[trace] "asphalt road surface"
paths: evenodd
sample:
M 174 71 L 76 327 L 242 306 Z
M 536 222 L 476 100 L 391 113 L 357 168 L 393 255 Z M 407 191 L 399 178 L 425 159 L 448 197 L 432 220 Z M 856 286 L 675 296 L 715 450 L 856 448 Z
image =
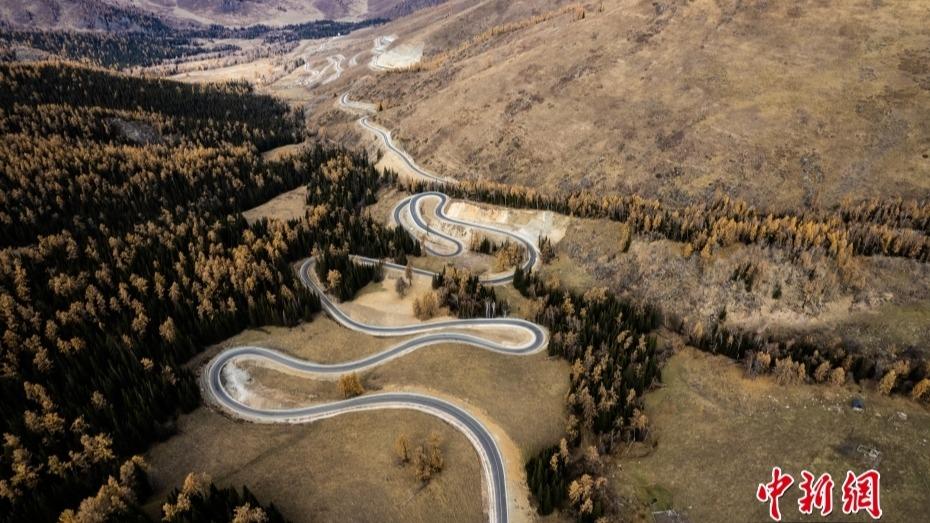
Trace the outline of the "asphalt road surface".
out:
M 432 255 L 442 257 L 453 257 L 461 255 L 465 250 L 464 244 L 459 240 L 435 228 L 430 228 L 423 218 L 420 203 L 425 199 L 435 198 L 439 200 L 435 213 L 439 220 L 451 224 L 503 236 L 521 245 L 525 254 L 521 267 L 526 273 L 535 268 L 540 256 L 537 246 L 527 239 L 509 230 L 497 227 L 460 220 L 450 217 L 445 213 L 445 209 L 450 199 L 446 194 L 436 191 L 429 191 L 416 194 L 405 199 L 398 203 L 393 210 L 393 221 L 408 229 L 408 224 L 401 219 L 404 211 L 408 212 L 411 217 L 413 228 L 429 236 L 434 236 L 440 238 L 445 242 L 452 244 L 453 248 L 450 252 L 442 252 L 426 247 L 427 252 Z M 513 279 L 513 270 L 503 275 L 494 275 L 480 278 L 482 283 L 488 285 L 497 285 L 510 283 Z
M 344 327 L 375 336 L 415 336 L 375 354 L 351 361 L 334 364 L 321 364 L 297 358 L 272 349 L 254 346 L 233 347 L 223 351 L 208 363 L 202 376 L 204 390 L 216 405 L 242 419 L 264 423 L 297 423 L 310 422 L 346 413 L 380 409 L 411 409 L 432 414 L 456 427 L 470 440 L 479 455 L 489 496 L 488 516 L 490 521 L 500 523 L 509 521 L 506 475 L 501 450 L 490 430 L 467 411 L 449 401 L 417 393 L 399 392 L 368 394 L 345 400 L 288 409 L 255 408 L 239 401 L 227 390 L 223 371 L 229 365 L 241 360 L 259 361 L 313 377 L 334 377 L 350 372 L 364 371 L 424 347 L 444 343 L 455 343 L 508 355 L 528 355 L 544 350 L 548 341 L 546 331 L 537 324 L 517 318 L 481 318 L 434 321 L 401 326 L 384 326 L 367 324 L 351 318 L 328 297 L 313 274 L 314 259 L 303 261 L 299 273 L 302 283 L 319 295 L 324 311 Z M 461 255 L 466 248 L 460 240 L 427 225 L 420 211 L 420 203 L 425 199 L 437 198 L 439 202 L 435 214 L 440 221 L 505 237 L 521 244 L 526 252 L 521 268 L 527 271 L 534 268 L 539 258 L 539 251 L 534 243 L 511 231 L 497 227 L 450 218 L 444 211 L 450 197 L 437 190 L 414 195 L 403 200 L 394 208 L 393 215 L 396 223 L 439 238 L 452 247 L 450 252 L 427 251 L 436 256 L 453 257 Z M 439 183 L 454 183 L 422 168 L 403 150 L 394 144 L 390 132 L 373 124 L 364 116 L 357 121 L 360 125 L 379 136 L 385 147 L 397 154 L 415 174 Z M 506 344 L 481 335 L 483 329 L 508 329 L 522 334 L 526 341 L 521 344 Z M 349 101 L 347 92 L 339 100 L 343 108 L 371 113 L 373 105 Z M 512 282 L 513 271 L 483 279 L 481 283 L 494 285 Z M 373 264 L 380 263 L 390 270 L 405 270 L 401 265 L 355 256 L 356 261 Z M 410 213 L 412 226 L 400 220 L 404 210 Z M 433 276 L 432 271 L 413 269 L 418 274 Z M 341 64 L 336 65 L 337 75 Z
M 364 395 L 345 400 L 289 409 L 269 409 L 252 407 L 237 400 L 227 389 L 223 371 L 228 365 L 237 361 L 251 360 L 286 368 L 290 371 L 317 377 L 334 377 L 349 372 L 363 371 L 421 348 L 442 343 L 457 343 L 509 355 L 528 355 L 544 350 L 547 344 L 547 334 L 541 326 L 519 318 L 484 318 L 434 321 L 402 326 L 371 325 L 353 319 L 346 314 L 323 292 L 313 272 L 314 262 L 313 258 L 303 261 L 299 272 L 301 281 L 320 296 L 322 307 L 333 319 L 347 328 L 376 336 L 415 336 L 380 352 L 357 360 L 335 364 L 322 364 L 300 359 L 272 349 L 253 346 L 232 347 L 222 352 L 209 362 L 202 376 L 204 389 L 215 404 L 242 419 L 266 423 L 297 423 L 310 422 L 346 413 L 388 408 L 417 410 L 439 417 L 461 431 L 470 441 L 478 453 L 491 502 L 488 508 L 489 521 L 500 523 L 509 521 L 506 478 L 503 457 L 495 437 L 487 427 L 464 409 L 446 400 L 415 393 L 398 392 Z M 528 341 L 514 345 L 504 344 L 482 336 L 482 328 L 509 329 L 522 332 Z M 361 263 L 381 263 L 389 270 L 405 270 L 403 266 L 363 257 L 355 257 Z M 421 269 L 413 269 L 419 274 L 430 276 L 435 273 Z M 474 330 L 475 334 L 459 332 Z

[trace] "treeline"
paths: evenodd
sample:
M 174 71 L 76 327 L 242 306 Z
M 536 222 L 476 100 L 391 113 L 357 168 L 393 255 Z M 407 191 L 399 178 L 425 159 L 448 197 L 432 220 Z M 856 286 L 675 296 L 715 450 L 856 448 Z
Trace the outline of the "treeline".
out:
M 773 374 L 778 382 L 787 384 L 809 382 L 842 385 L 848 381 L 874 380 L 882 393 L 909 395 L 917 400 L 930 400 L 930 363 L 920 351 L 915 350 L 900 352 L 892 349 L 870 354 L 844 340 L 823 344 L 809 339 L 786 339 L 764 334 L 746 332 L 724 327 L 715 322 L 707 329 L 702 322 L 691 324 L 677 318 L 667 318 L 666 325 L 684 336 L 688 344 L 711 353 L 724 355 L 744 363 L 750 375 Z
M 553 446 L 542 451 L 529 459 L 525 466 L 525 471 L 527 475 L 527 482 L 537 503 L 537 511 L 542 515 L 549 515 L 558 507 L 562 507 L 567 496 L 569 474 L 565 466 L 565 462 L 559 456 L 559 446 Z
M 567 291 L 558 286 L 541 281 L 534 273 L 526 274 L 518 267 L 513 285 L 525 296 L 539 300 L 539 311 L 535 319 L 550 329 L 549 354 L 562 357 L 573 364 L 569 404 L 581 427 L 591 431 L 600 450 L 608 453 L 616 442 L 637 439 L 633 429 L 634 411 L 640 407 L 639 398 L 660 376 L 655 337 L 648 334 L 660 325 L 661 313 L 650 305 L 627 303 L 605 288 L 594 288 L 582 294 Z M 582 434 L 569 433 L 572 442 Z
M 643 440 L 648 433 L 648 421 L 643 411 L 643 394 L 661 377 L 655 337 L 649 333 L 660 325 L 660 313 L 651 306 L 627 303 L 605 289 L 592 289 L 583 294 L 569 292 L 556 285 L 545 282 L 517 267 L 513 285 L 525 296 L 537 301 L 536 320 L 550 329 L 549 354 L 566 358 L 572 365 L 569 393 L 566 400 L 569 414 L 565 435 L 557 447 L 547 449 L 529 460 L 526 466 L 529 486 L 537 500 L 539 512 L 546 514 L 557 508 L 570 509 L 578 521 L 592 522 L 601 517 L 616 513 L 617 508 L 603 472 L 603 455 L 609 454 L 617 443 Z
M 158 64 L 164 61 L 222 51 L 230 51 L 239 50 L 238 46 L 227 44 L 216 46 L 206 46 L 191 37 L 179 33 L 154 31 L 126 32 L 103 32 L 28 30 L 0 30 L 0 45 L 7 47 L 18 45 L 27 46 L 66 59 L 111 68 L 121 69 L 137 66 L 145 67 Z
M 21 106 L 47 111 L 27 124 L 45 133 L 66 130 L 100 133 L 100 127 L 90 127 L 91 123 L 79 121 L 86 115 L 80 113 L 56 118 L 52 109 L 91 109 L 121 111 L 145 115 L 148 123 L 162 125 L 160 136 L 177 145 L 198 145 L 204 147 L 214 147 L 225 144 L 252 146 L 264 150 L 303 140 L 302 115 L 289 108 L 287 104 L 270 96 L 256 94 L 250 84 L 242 81 L 217 84 L 192 84 L 117 74 L 104 70 L 51 62 L 28 63 L 0 64 L 0 104 L 5 116 Z M 113 137 L 92 134 L 83 138 L 108 140 Z M 19 117 L 20 122 L 33 111 Z M 14 127 L 6 132 L 17 132 Z
M 925 234 L 930 234 L 930 201 L 906 201 L 902 199 L 882 200 L 872 198 L 859 201 L 845 200 L 839 207 L 839 211 L 844 221 L 852 223 L 865 224 L 873 224 L 898 229 L 904 228 L 917 230 Z
M 205 29 L 184 31 L 184 35 L 193 38 L 218 39 L 252 39 L 263 38 L 267 43 L 284 42 L 290 42 L 299 40 L 327 38 L 346 35 L 356 30 L 386 23 L 390 20 L 383 18 L 375 18 L 354 22 L 346 22 L 327 20 L 319 20 L 276 27 L 272 27 L 260 24 L 243 27 L 230 27 L 218 25 L 212 25 Z
M 160 521 L 175 523 L 205 523 L 209 522 L 234 523 L 287 523 L 273 503 L 265 507 L 244 485 L 241 492 L 234 488 L 218 488 L 206 474 L 189 473 L 185 478 L 181 486 L 170 493 L 162 506 Z M 147 474 L 147 465 L 140 456 L 133 456 L 121 466 L 117 475 L 111 475 L 94 496 L 85 497 L 76 508 L 65 510 L 59 518 L 59 523 L 152 523 L 151 519 L 142 511 L 141 502 L 151 494 L 151 488 Z
M 182 486 L 171 493 L 162 508 L 162 521 L 172 523 L 205 523 L 209 522 L 226 523 L 284 523 L 288 522 L 273 504 L 263 506 L 247 487 L 243 486 L 241 493 L 235 488 L 218 488 L 206 474 L 191 474 L 186 477 Z
M 133 10 L 126 10 L 120 14 L 122 22 L 119 26 L 109 23 L 105 17 L 100 31 L 38 30 L 0 29 L 0 47 L 27 46 L 64 58 L 109 68 L 149 67 L 169 61 L 238 51 L 240 47 L 230 44 L 206 44 L 201 40 L 228 39 L 263 39 L 268 44 L 288 43 L 308 39 L 318 39 L 345 35 L 355 30 L 388 22 L 381 18 L 352 22 L 322 20 L 277 27 L 258 25 L 243 27 L 227 27 L 214 24 L 205 28 L 181 29 L 168 26 L 155 17 Z
M 218 94 L 169 82 L 131 80 L 97 71 L 41 64 L 0 67 L 4 116 L 53 97 L 69 117 L 67 124 L 44 122 L 53 111 L 17 112 L 16 132 L 0 136 L 5 151 L 41 151 L 77 162 L 76 170 L 66 175 L 44 155 L 10 154 L 0 170 L 4 219 L 0 227 L 0 365 L 0 521 L 51 521 L 117 476 L 119 461 L 172 434 L 176 415 L 200 403 L 195 377 L 180 365 L 203 348 L 252 325 L 294 325 L 320 310 L 319 299 L 299 282 L 291 263 L 317 249 L 339 248 L 376 257 L 404 255 L 418 247 L 414 241 L 359 214 L 358 206 L 383 180 L 370 176 L 349 195 L 329 182 L 335 165 L 362 174 L 372 168 L 363 156 L 316 146 L 285 162 L 263 163 L 254 144 L 229 145 L 217 130 L 212 152 L 199 157 L 197 165 L 217 179 L 201 184 L 198 172 L 175 173 L 173 156 L 190 154 L 183 145 L 168 151 L 153 143 L 111 145 L 112 135 L 94 133 L 100 123 L 88 120 L 110 100 L 128 104 L 132 85 L 138 88 L 140 104 L 162 103 L 159 118 L 180 119 L 183 115 L 240 113 L 268 102 L 218 88 Z M 313 188 L 313 208 L 302 218 L 284 223 L 261 220 L 251 225 L 238 213 L 263 198 L 304 183 Z M 290 129 L 287 111 L 257 112 L 268 119 L 242 122 L 246 137 L 254 126 Z M 47 141 L 59 144 L 55 150 L 28 145 Z M 234 164 L 227 161 L 233 149 L 243 150 Z M 183 135 L 178 143 L 192 143 L 193 135 Z M 65 79 L 74 79 L 70 93 Z M 182 102 L 170 105 L 172 95 Z M 193 120 L 190 129 L 203 128 Z
M 844 268 L 853 255 L 880 255 L 906 257 L 924 262 L 930 261 L 930 238 L 919 230 L 872 222 L 867 217 L 886 216 L 881 213 L 856 212 L 850 203 L 828 216 L 797 214 L 762 214 L 745 202 L 721 196 L 709 203 L 696 203 L 681 207 L 669 206 L 657 200 L 634 195 L 601 195 L 585 192 L 578 192 L 566 195 L 543 193 L 530 188 L 479 181 L 448 185 L 426 182 L 407 183 L 403 188 L 412 192 L 439 190 L 456 197 L 467 198 L 510 207 L 543 209 L 586 218 L 602 218 L 626 222 L 635 233 L 658 236 L 686 243 L 686 252 L 710 256 L 716 250 L 736 243 L 770 245 L 785 249 L 796 255 L 810 251 L 822 252 L 834 258 L 840 268 Z M 893 209 L 902 206 L 897 202 L 886 202 L 875 206 Z M 926 209 L 926 205 L 914 204 L 917 209 Z M 850 221 L 858 218 L 865 221 Z

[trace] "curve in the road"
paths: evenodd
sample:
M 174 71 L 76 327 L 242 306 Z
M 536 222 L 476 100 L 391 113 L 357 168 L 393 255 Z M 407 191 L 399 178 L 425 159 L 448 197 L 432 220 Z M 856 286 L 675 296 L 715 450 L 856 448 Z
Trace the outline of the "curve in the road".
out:
M 397 155 L 412 172 L 428 180 L 443 183 L 449 183 L 450 180 L 434 174 L 418 165 L 412 157 L 404 150 L 395 144 L 389 131 L 372 123 L 367 115 L 361 117 L 357 120 L 358 124 L 379 137 L 385 147 Z M 345 109 L 367 113 L 373 112 L 372 105 L 359 102 L 351 101 L 348 97 L 348 93 L 345 93 L 339 98 L 340 106 Z
M 203 374 L 204 388 L 216 404 L 240 418 L 255 422 L 309 422 L 346 413 L 385 408 L 412 409 L 432 414 L 451 424 L 464 433 L 479 454 L 491 502 L 488 509 L 490 521 L 501 523 L 508 521 L 507 490 L 502 453 L 493 435 L 488 428 L 468 412 L 448 401 L 422 394 L 398 392 L 365 395 L 341 401 L 290 409 L 270 409 L 253 407 L 240 402 L 229 392 L 223 379 L 223 370 L 229 365 L 238 361 L 251 360 L 286 368 L 289 372 L 317 376 L 336 376 L 346 373 L 366 370 L 424 347 L 445 343 L 457 343 L 508 355 L 529 355 L 543 350 L 547 343 L 546 332 L 541 326 L 519 318 L 483 318 L 439 321 L 400 326 L 371 325 L 351 318 L 323 291 L 313 273 L 314 262 L 312 258 L 304 261 L 299 270 L 300 281 L 320 297 L 322 307 L 333 319 L 347 328 L 376 336 L 416 336 L 377 353 L 357 360 L 335 364 L 321 364 L 297 358 L 272 349 L 252 346 L 233 347 L 222 352 L 209 362 Z M 507 345 L 478 335 L 452 331 L 484 328 L 517 330 L 529 339 L 521 344 Z M 369 258 L 355 257 L 361 263 L 381 263 L 390 270 L 406 270 L 403 266 Z M 436 273 L 422 269 L 411 269 L 419 274 L 431 276 Z
M 430 228 L 422 217 L 419 204 L 423 199 L 438 198 L 440 202 L 436 209 L 436 215 L 441 221 L 506 237 L 522 245 L 527 254 L 522 265 L 523 271 L 528 271 L 536 266 L 539 256 L 538 248 L 534 243 L 511 231 L 498 227 L 455 219 L 445 214 L 445 208 L 449 200 L 449 196 L 437 191 L 429 191 L 416 194 L 403 200 L 396 205 L 393 211 L 394 221 L 409 230 L 409 225 L 400 218 L 404 211 L 409 212 L 412 220 L 412 227 L 423 234 L 436 236 L 453 247 L 451 252 L 436 251 L 428 246 L 424 246 L 429 254 L 440 257 L 453 257 L 461 255 L 466 248 L 461 241 L 434 228 Z M 438 176 L 419 166 L 406 151 L 395 144 L 389 131 L 371 123 L 368 116 L 363 116 L 357 120 L 361 126 L 379 137 L 384 147 L 395 153 L 412 172 L 428 180 L 441 183 L 454 183 L 454 181 Z M 345 109 L 367 113 L 372 112 L 371 104 L 367 104 L 350 100 L 346 92 L 339 99 L 340 105 Z M 482 278 L 482 283 L 493 285 L 506 284 L 513 280 L 513 271 L 507 274 Z
M 411 228 L 428 236 L 432 235 L 439 238 L 444 242 L 452 245 L 452 250 L 448 252 L 437 251 L 429 247 L 424 246 L 431 255 L 443 257 L 453 257 L 461 255 L 466 248 L 462 241 L 434 227 L 430 227 L 423 218 L 420 203 L 427 199 L 438 199 L 438 204 L 434 211 L 436 216 L 440 221 L 505 237 L 520 244 L 526 254 L 520 267 L 526 272 L 533 269 L 540 258 L 540 252 L 535 244 L 522 236 L 509 230 L 494 226 L 461 220 L 448 216 L 445 211 L 450 199 L 446 194 L 438 191 L 427 191 L 410 196 L 400 201 L 394 208 L 392 214 L 394 221 L 410 231 Z M 510 283 L 513 279 L 513 271 L 500 275 L 482 276 L 481 283 L 489 285 L 498 285 Z M 401 219 L 405 211 L 412 218 L 409 223 Z
M 488 479 L 489 496 L 490 500 L 488 511 L 489 521 L 497 523 L 505 523 L 509 521 L 504 463 L 498 444 L 491 433 L 480 421 L 463 409 L 447 401 L 434 397 L 415 393 L 397 392 L 366 395 L 330 403 L 291 409 L 270 410 L 253 408 L 242 404 L 228 394 L 224 387 L 211 391 L 216 401 L 234 411 L 236 416 L 246 420 L 261 423 L 302 423 L 311 422 L 347 413 L 386 409 L 401 409 L 421 411 L 440 418 L 455 427 L 466 436 L 478 453 L 484 477 Z M 221 366 L 215 365 L 209 369 L 210 383 L 221 382 Z
M 240 418 L 256 422 L 309 422 L 351 412 L 391 408 L 418 410 L 438 417 L 459 429 L 470 441 L 478 453 L 489 495 L 488 515 L 491 522 L 506 523 L 509 519 L 505 470 L 501 450 L 490 430 L 467 411 L 446 400 L 415 393 L 395 392 L 364 395 L 346 400 L 289 409 L 265 409 L 246 405 L 230 394 L 223 379 L 223 369 L 239 360 L 250 360 L 283 367 L 294 373 L 316 376 L 333 376 L 366 370 L 424 347 L 444 343 L 455 343 L 509 355 L 525 355 L 543 351 L 548 341 L 543 327 L 525 320 L 512 318 L 488 318 L 448 320 L 400 326 L 383 326 L 367 324 L 351 318 L 328 297 L 313 274 L 313 259 L 308 259 L 301 265 L 299 273 L 302 283 L 319 295 L 324 310 L 344 327 L 375 336 L 415 336 L 373 355 L 351 361 L 334 364 L 315 363 L 263 347 L 243 346 L 226 349 L 208 363 L 202 376 L 204 388 L 215 403 Z M 459 220 L 444 213 L 449 197 L 437 190 L 411 196 L 400 202 L 393 211 L 394 220 L 402 226 L 437 236 L 454 247 L 452 252 L 439 253 L 428 249 L 434 255 L 448 257 L 461 255 L 465 248 L 461 241 L 428 225 L 421 214 L 420 203 L 425 199 L 438 198 L 435 216 L 443 222 L 507 237 L 522 244 L 527 254 L 523 262 L 524 270 L 532 269 L 540 258 L 536 245 L 516 233 L 498 227 Z M 394 144 L 390 132 L 371 123 L 365 115 L 357 123 L 381 138 L 384 146 L 398 155 L 411 171 L 424 178 L 442 183 L 451 182 L 422 168 L 402 149 Z M 507 345 L 476 334 L 462 332 L 482 328 L 506 329 L 522 333 L 528 341 L 519 344 Z M 345 109 L 372 112 L 373 105 L 349 101 L 347 92 L 339 100 Z M 510 273 L 483 278 L 482 283 L 496 285 L 512 281 L 514 274 Z M 363 257 L 354 257 L 362 263 L 380 263 L 391 270 L 405 270 L 403 266 Z M 339 75 L 343 58 L 329 61 Z M 409 212 L 412 226 L 400 219 L 404 211 Z M 422 269 L 411 269 L 419 274 L 431 276 L 436 274 Z M 316 80 L 326 68 L 316 73 Z

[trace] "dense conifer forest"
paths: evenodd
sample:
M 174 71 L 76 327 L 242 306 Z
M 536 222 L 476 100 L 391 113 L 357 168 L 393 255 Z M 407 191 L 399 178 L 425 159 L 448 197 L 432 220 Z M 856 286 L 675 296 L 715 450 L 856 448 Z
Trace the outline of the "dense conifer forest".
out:
M 197 86 L 132 78 L 61 64 L 1 64 L 0 73 L 0 154 L 5 160 L 0 173 L 0 375 L 0 521 L 51 521 L 109 489 L 121 491 L 120 463 L 172 433 L 175 416 L 200 404 L 194 376 L 181 365 L 198 351 L 251 325 L 294 325 L 319 311 L 319 299 L 300 283 L 292 264 L 315 250 L 342 249 L 370 256 L 403 258 L 420 247 L 396 229 L 385 228 L 358 212 L 384 182 L 364 157 L 317 146 L 280 162 L 263 162 L 259 151 L 302 138 L 301 117 L 273 99 L 253 94 L 244 84 Z M 239 212 L 300 184 L 308 184 L 312 210 L 291 222 L 246 222 Z M 358 183 L 331 184 L 336 175 Z
M 581 294 L 566 291 L 556 284 L 543 282 L 533 273 L 527 274 L 518 268 L 515 273 L 514 286 L 524 296 L 536 300 L 536 320 L 550 329 L 549 354 L 563 358 L 572 364 L 569 393 L 566 399 L 569 414 L 564 436 L 558 444 L 532 457 L 526 464 L 528 486 L 536 499 L 538 512 L 545 515 L 557 508 L 569 509 L 579 522 L 591 523 L 604 516 L 617 515 L 618 508 L 603 472 L 603 456 L 609 455 L 617 443 L 643 440 L 647 435 L 648 419 L 644 413 L 643 395 L 660 379 L 660 358 L 653 330 L 659 326 L 660 312 L 651 306 L 629 303 L 603 288 L 595 288 Z
M 267 42 L 282 42 L 309 39 L 316 39 L 333 37 L 347 34 L 353 31 L 374 25 L 384 24 L 390 20 L 383 18 L 373 18 L 355 22 L 345 22 L 326 20 L 311 21 L 298 24 L 290 24 L 279 27 L 271 27 L 259 24 L 246 27 L 229 27 L 214 25 L 202 30 L 195 30 L 187 32 L 189 36 L 197 38 L 220 39 L 249 39 L 262 38 Z
M 191 38 L 179 35 L 162 34 L 155 32 L 110 33 L 59 31 L 36 31 L 2 30 L 0 34 L 0 42 L 6 47 L 22 45 L 43 51 L 57 57 L 106 67 L 123 68 L 138 66 L 145 67 L 158 64 L 164 61 L 222 51 L 236 51 L 238 47 L 231 45 L 214 46 L 208 47 Z
M 106 31 L 61 31 L 0 29 L 0 47 L 23 45 L 63 58 L 113 68 L 146 67 L 173 60 L 200 55 L 237 51 L 239 47 L 229 44 L 217 44 L 209 41 L 227 39 L 261 39 L 267 43 L 295 42 L 299 40 L 327 38 L 345 34 L 361 28 L 386 23 L 385 19 L 373 19 L 356 22 L 345 22 L 322 20 L 277 27 L 258 25 L 243 27 L 227 27 L 215 25 L 207 27 L 178 29 L 167 25 L 157 18 L 140 12 L 129 10 L 119 14 L 123 25 L 114 28 L 105 15 L 101 22 Z

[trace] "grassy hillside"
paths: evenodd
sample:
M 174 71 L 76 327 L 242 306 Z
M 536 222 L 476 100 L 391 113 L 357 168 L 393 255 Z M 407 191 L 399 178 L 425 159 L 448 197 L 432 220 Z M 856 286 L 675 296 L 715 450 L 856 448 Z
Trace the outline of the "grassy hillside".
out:
M 930 108 L 930 38 L 925 29 L 930 16 L 926 6 L 916 2 L 778 2 L 609 0 L 587 4 L 583 16 L 563 16 L 494 36 L 426 70 L 372 78 L 362 96 L 388 102 L 380 118 L 395 131 L 416 157 L 444 173 L 572 190 L 580 188 L 639 193 L 676 202 L 702 200 L 720 190 L 759 206 L 779 210 L 834 204 L 846 197 L 887 196 L 921 197 L 930 191 L 930 130 L 925 116 Z M 425 61 L 494 25 L 528 18 L 554 7 L 489 1 L 429 24 L 417 24 L 415 19 L 433 15 L 428 11 L 385 30 L 400 30 L 402 39 L 426 41 Z

